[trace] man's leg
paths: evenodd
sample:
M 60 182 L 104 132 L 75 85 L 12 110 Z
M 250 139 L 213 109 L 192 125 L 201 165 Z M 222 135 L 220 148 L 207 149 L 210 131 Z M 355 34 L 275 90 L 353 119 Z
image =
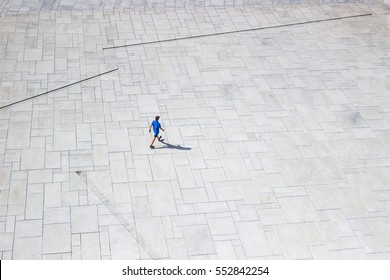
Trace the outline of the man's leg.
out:
M 153 145 L 157 137 L 158 136 L 154 136 L 152 141 L 150 145 L 150 148 L 154 148 L 154 146 Z

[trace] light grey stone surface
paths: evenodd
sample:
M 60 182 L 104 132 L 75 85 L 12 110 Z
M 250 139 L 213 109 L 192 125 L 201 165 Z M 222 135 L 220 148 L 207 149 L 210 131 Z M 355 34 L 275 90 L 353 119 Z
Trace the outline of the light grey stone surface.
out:
M 185 241 L 187 246 L 188 252 L 190 256 L 211 254 L 215 252 L 215 249 L 211 237 L 209 230 L 206 225 L 197 225 L 193 226 L 187 226 L 183 227 L 183 233 Z
M 147 188 L 152 214 L 154 216 L 159 216 L 176 215 L 177 213 L 176 207 L 171 185 L 168 180 L 164 182 L 159 182 L 147 183 Z
M 81 242 L 81 247 L 82 259 L 85 260 L 96 260 L 101 258 L 99 233 L 87 233 L 81 235 L 81 239 L 80 244 Z
M 122 226 L 110 226 L 109 229 L 109 233 L 110 255 L 113 260 L 138 259 L 140 255 L 137 242 L 131 234 Z
M 269 1 L 101 1 L 0 1 L 0 107 L 114 69 L 119 70 L 4 108 L 0 109 L 0 258 L 6 259 L 378 259 L 387 257 L 390 244 L 390 194 L 389 157 L 390 104 L 388 100 L 389 79 L 389 6 L 381 2 L 332 4 L 315 1 L 280 1 L 278 6 Z M 306 22 L 320 20 L 319 22 L 232 33 L 223 35 L 106 49 L 113 46 Z M 163 142 L 156 142 L 154 151 L 148 147 L 152 138 L 147 129 L 156 115 L 161 116 Z M 321 20 L 367 13 L 374 15 L 327 21 Z
M 16 238 L 14 243 L 13 258 L 13 259 L 18 260 L 38 260 L 42 258 L 42 237 L 30 237 L 28 238 Z
M 54 224 L 52 225 L 45 225 L 43 229 L 43 254 L 54 254 L 67 253 L 71 252 L 71 231 L 70 224 Z
M 164 230 L 161 218 L 141 218 L 137 220 L 137 232 L 138 240 L 143 248 L 149 253 L 151 258 L 157 259 L 162 258 L 166 258 L 169 256 L 166 241 L 166 237 L 164 233 Z
M 97 210 L 96 206 L 92 205 L 93 206 L 79 206 L 71 207 L 71 217 L 72 229 L 72 233 L 78 233 L 97 232 L 98 230 L 98 221 Z
M 244 222 L 240 223 L 237 223 L 237 228 L 242 245 L 246 256 L 249 257 L 260 257 L 265 256 L 272 255 L 272 251 L 266 236 L 259 222 Z

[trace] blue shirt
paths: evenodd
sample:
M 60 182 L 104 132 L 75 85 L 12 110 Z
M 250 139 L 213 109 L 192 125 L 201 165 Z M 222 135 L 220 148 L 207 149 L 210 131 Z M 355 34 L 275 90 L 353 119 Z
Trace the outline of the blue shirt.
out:
M 154 135 L 158 135 L 159 133 L 159 129 L 161 128 L 161 124 L 157 121 L 155 119 L 152 123 Z

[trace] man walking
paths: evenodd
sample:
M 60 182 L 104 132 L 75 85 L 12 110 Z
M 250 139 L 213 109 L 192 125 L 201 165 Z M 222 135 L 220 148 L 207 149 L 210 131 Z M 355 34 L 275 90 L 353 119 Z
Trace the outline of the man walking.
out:
M 150 148 L 153 149 L 154 149 L 154 147 L 153 145 L 157 137 L 160 142 L 162 136 L 158 136 L 160 128 L 162 131 L 166 131 L 161 127 L 161 124 L 159 122 L 159 116 L 156 116 L 154 121 L 151 124 L 149 128 L 149 133 L 151 132 L 151 128 L 153 127 L 153 131 L 154 135 L 153 139 L 150 145 Z

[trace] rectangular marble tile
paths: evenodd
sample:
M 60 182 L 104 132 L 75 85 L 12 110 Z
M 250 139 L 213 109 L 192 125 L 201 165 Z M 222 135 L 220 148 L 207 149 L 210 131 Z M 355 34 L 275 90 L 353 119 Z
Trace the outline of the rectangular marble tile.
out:
M 323 240 L 319 231 L 315 224 L 316 223 L 303 223 L 299 224 L 299 226 L 300 231 L 301 231 L 306 244 L 309 246 L 317 246 L 324 244 L 324 240 Z M 310 251 L 312 249 L 309 247 Z
M 95 166 L 104 166 L 109 165 L 108 150 L 107 146 L 105 145 L 94 145 L 93 148 L 93 161 Z
M 188 254 L 185 242 L 183 238 L 179 238 L 181 239 L 168 239 L 167 241 L 167 245 L 170 259 L 180 260 L 184 260 L 188 259 Z
M 130 146 L 129 137 L 128 133 L 126 129 L 111 129 L 107 131 L 108 147 L 109 152 L 123 152 L 130 151 Z
M 302 157 L 297 145 L 293 139 L 286 133 L 275 133 L 272 135 L 272 139 L 275 145 L 275 146 L 278 151 L 281 158 L 289 159 L 300 158 Z
M 44 169 L 45 159 L 45 150 L 43 149 L 26 149 L 22 150 L 21 165 L 21 169 L 23 170 L 36 169 Z
M 214 187 L 214 190 L 219 201 L 239 200 L 243 199 L 242 198 L 240 191 L 240 186 L 236 185 L 232 185 L 234 186 L 230 186 Z
M 322 239 L 326 245 L 326 247 L 330 250 L 336 250 L 343 249 L 344 247 L 343 243 L 337 231 L 337 228 L 329 221 L 324 221 L 322 222 L 317 222 L 316 225 L 321 235 Z
M 327 215 L 332 222 L 335 226 L 340 237 L 347 237 L 354 236 L 355 234 L 353 230 L 353 229 L 349 223 L 345 214 L 345 209 L 344 211 L 340 209 L 336 209 L 334 210 L 328 210 L 326 211 Z
M 104 112 L 102 104 L 98 103 L 84 103 L 83 108 L 83 121 L 87 123 L 91 123 L 102 122 L 104 121 Z
M 299 205 L 298 210 L 301 216 L 305 222 L 309 222 L 320 221 L 320 217 L 319 217 L 318 213 L 309 197 L 305 195 L 301 195 L 303 196 L 296 196 L 294 197 L 294 201 L 296 205 Z
M 111 256 L 112 260 L 122 260 L 135 259 L 139 259 L 140 257 L 138 246 L 138 244 L 134 236 L 133 236 L 122 226 L 110 226 L 109 229 L 110 244 L 111 252 Z
M 170 118 L 174 119 L 193 118 L 215 118 L 216 114 L 215 109 L 211 107 L 205 108 L 193 107 L 195 108 L 180 108 L 172 109 L 169 114 Z
M 145 114 L 151 115 L 152 116 L 159 115 L 160 110 L 159 109 L 158 103 L 156 98 L 155 95 L 138 95 L 137 98 L 138 105 L 140 110 L 140 113 Z M 161 116 L 162 120 L 164 116 Z M 151 118 L 150 122 L 150 124 L 152 120 Z
M 196 226 L 189 226 L 183 227 L 183 233 L 185 241 L 187 246 L 188 252 L 190 256 L 202 255 L 215 253 L 215 250 L 208 227 L 204 225 L 198 225 Z
M 220 157 L 227 179 L 230 180 L 238 180 L 249 179 L 250 176 L 243 160 L 240 155 L 224 155 Z
M 317 186 L 312 186 L 306 187 L 306 190 L 316 209 L 318 210 L 339 208 L 340 206 L 331 188 L 327 185 L 321 185 Z
M 325 245 L 320 245 L 322 246 L 312 246 L 310 247 L 310 251 L 314 259 L 319 260 L 340 260 L 341 256 L 339 255 L 338 251 L 334 251 L 327 249 Z
M 11 168 L 5 167 L 0 167 L 0 190 L 7 190 L 9 187 L 10 182 Z
M 128 182 L 128 177 L 126 165 L 124 158 L 123 159 L 117 160 L 110 160 L 110 165 L 112 181 L 114 183 L 123 183 Z
M 148 197 L 133 197 L 132 200 L 133 209 L 134 213 L 134 217 L 138 218 L 143 217 L 151 217 L 152 215 L 151 209 Z
M 211 168 L 207 169 L 201 170 L 202 177 L 204 182 L 207 183 L 218 182 L 222 182 L 226 181 L 226 177 L 227 177 L 224 169 L 222 168 Z
M 146 122 L 145 124 L 145 135 L 130 135 L 131 151 L 133 155 L 138 155 L 153 154 L 153 150 L 150 149 L 149 146 L 152 140 L 153 135 L 152 134 L 153 132 L 146 134 L 148 131 L 148 127 Z M 157 146 L 161 145 L 156 143 L 156 147 Z
M 209 226 L 211 234 L 214 235 L 232 234 L 236 234 L 238 232 L 237 231 L 233 218 L 229 217 L 223 217 L 219 218 L 209 218 L 208 221 Z
M 99 234 L 97 233 L 83 233 L 85 234 L 81 234 L 81 245 L 82 259 L 85 260 L 97 260 L 101 259 L 100 250 L 100 243 Z
M 24 205 L 25 204 L 26 196 L 26 190 L 27 186 L 25 181 L 20 181 L 13 180 L 10 185 L 8 203 L 9 205 L 22 204 Z
M 241 205 L 243 206 L 238 206 L 238 210 L 240 214 L 242 222 L 243 221 L 252 221 L 259 220 L 259 217 L 255 208 L 253 205 Z
M 28 172 L 28 176 L 29 184 L 48 183 L 53 182 L 53 171 L 51 170 L 47 170 L 44 169 L 40 170 L 31 170 Z
M 45 207 L 58 207 L 62 206 L 62 187 L 60 183 L 47 183 L 49 184 L 45 184 L 44 199 L 44 203 Z
M 237 229 L 245 254 L 247 258 L 251 257 L 255 257 L 268 256 L 273 254 L 262 227 L 259 222 L 242 222 L 236 224 Z
M 154 181 L 172 180 L 176 180 L 177 179 L 175 169 L 170 155 L 154 155 L 149 157 L 150 164 L 151 166 L 151 170 Z
M 204 140 L 203 141 L 199 141 L 199 145 L 201 149 L 203 156 L 204 154 L 204 159 L 218 159 L 218 153 L 212 140 Z
M 334 193 L 336 198 L 343 210 L 346 216 L 346 218 L 359 218 L 368 217 L 369 215 L 367 210 L 366 207 L 352 188 L 347 188 L 343 189 L 338 189 L 334 190 Z
M 161 218 L 140 218 L 136 220 L 137 228 L 137 235 L 138 241 L 150 256 L 154 259 L 156 259 L 168 257 L 168 250 L 166 240 L 162 223 Z
M 148 157 L 144 156 L 141 157 L 139 156 L 135 157 L 134 156 L 134 161 L 136 180 L 137 181 L 141 182 L 142 181 L 152 181 L 153 177 L 152 176 L 152 172 L 150 163 Z
M 258 215 L 260 218 L 261 224 L 264 226 L 271 225 L 286 224 L 287 222 L 284 213 L 281 208 L 273 208 L 269 209 L 258 209 L 257 211 Z
M 57 168 L 57 169 L 61 168 L 61 152 L 46 152 L 45 157 L 45 168 L 48 169 L 52 169 Z
M 185 189 L 181 190 L 182 195 L 185 203 L 198 203 L 210 201 L 209 200 L 206 190 L 203 188 L 192 188 L 190 189 Z
M 27 237 L 38 237 L 42 236 L 42 220 L 26 220 L 24 221 L 16 221 L 15 230 L 15 236 L 16 238 Z
M 60 151 L 75 150 L 76 148 L 76 135 L 75 131 L 55 131 L 54 134 L 54 150 L 56 151 Z
M 179 183 L 181 189 L 190 188 L 195 188 L 196 186 L 195 180 L 193 176 L 191 168 L 188 166 L 175 166 L 175 168 Z
M 153 216 L 161 216 L 176 215 L 177 213 L 175 201 L 174 199 L 171 185 L 169 181 L 163 181 L 157 182 L 147 183 L 147 189 L 149 197 L 149 200 Z
M 117 184 L 113 184 L 113 190 L 114 202 L 117 203 L 131 203 L 130 187 L 128 183 L 121 183 Z
M 0 233 L 0 251 L 8 251 L 12 250 L 13 246 L 14 238 L 14 234 L 12 233 Z
M 225 138 L 229 139 L 231 141 L 245 141 L 249 140 L 248 136 L 244 128 L 240 122 L 234 121 L 232 121 L 228 120 L 230 121 L 225 121 L 222 123 L 223 131 L 224 129 Z
M 42 236 L 40 237 L 18 238 L 15 239 L 13 253 L 13 259 L 16 260 L 38 260 L 42 259 Z
M 71 229 L 70 224 L 53 224 L 51 225 L 44 225 L 43 236 L 43 254 L 53 254 L 66 253 L 71 252 Z
M 9 149 L 22 149 L 29 148 L 31 131 L 31 123 L 23 122 L 19 122 L 21 123 L 10 123 L 8 130 L 7 147 Z
M 280 225 L 274 227 L 274 231 L 280 243 L 280 245 L 284 254 L 287 259 L 308 259 L 312 258 L 311 254 L 308 247 L 303 239 L 301 231 L 297 225 L 291 224 L 293 225 Z M 293 242 L 290 240 L 294 240 Z
M 204 203 L 195 203 L 193 206 L 194 209 L 196 213 L 213 213 L 228 212 L 231 210 L 226 202 L 206 202 Z
M 71 217 L 72 233 L 84 233 L 97 232 L 98 230 L 98 221 L 97 210 L 96 206 L 74 206 L 76 207 L 71 207 Z
M 57 224 L 70 223 L 70 207 L 54 207 L 52 208 L 45 208 L 44 213 L 44 224 Z
M 193 148 L 189 154 L 188 152 L 188 156 L 190 163 L 192 169 L 197 169 L 206 168 L 206 167 L 203 155 L 200 149 L 198 148 Z
M 223 260 L 236 260 L 237 258 L 234 248 L 234 247 L 231 241 L 219 241 L 214 243 L 216 250 L 217 256 L 218 254 L 218 259 Z

